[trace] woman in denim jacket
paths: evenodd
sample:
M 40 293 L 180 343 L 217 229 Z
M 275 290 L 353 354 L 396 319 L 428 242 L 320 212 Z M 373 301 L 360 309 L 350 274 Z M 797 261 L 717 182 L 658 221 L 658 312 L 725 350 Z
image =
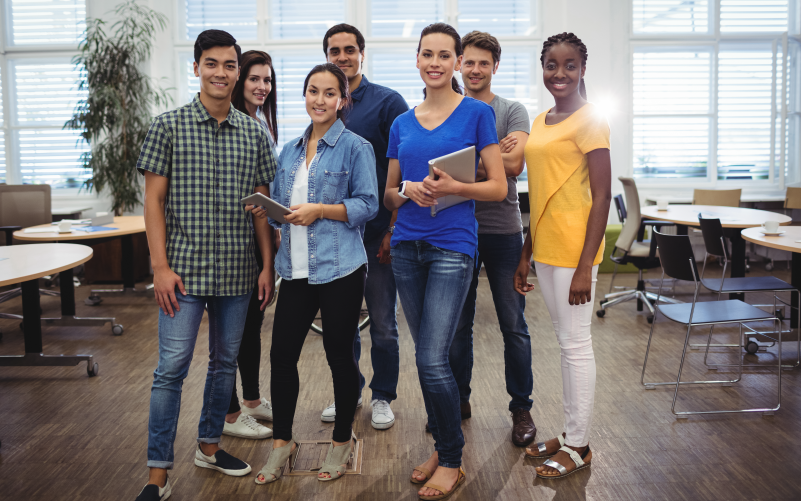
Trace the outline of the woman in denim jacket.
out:
M 273 226 L 282 230 L 283 238 L 276 260 L 276 269 L 283 280 L 274 318 L 271 354 L 271 390 L 273 401 L 274 444 L 268 462 L 256 477 L 256 484 L 269 483 L 280 478 L 283 465 L 297 446 L 293 440 L 292 427 L 299 390 L 297 365 L 306 335 L 318 309 L 322 316 L 324 350 L 332 373 L 337 411 L 332 445 L 317 478 L 323 482 L 343 476 L 353 443 L 351 427 L 357 405 L 359 382 L 353 347 L 363 297 L 367 258 L 362 241 L 361 227 L 377 213 L 378 207 L 374 152 L 369 142 L 347 130 L 341 119 L 342 109 L 350 103 L 347 78 L 335 64 L 322 64 L 311 70 L 304 83 L 306 109 L 312 120 L 304 135 L 287 143 L 280 154 L 274 185 L 273 199 L 294 211 L 286 217 L 287 225 L 270 219 Z M 264 211 L 254 210 L 255 215 L 264 217 Z

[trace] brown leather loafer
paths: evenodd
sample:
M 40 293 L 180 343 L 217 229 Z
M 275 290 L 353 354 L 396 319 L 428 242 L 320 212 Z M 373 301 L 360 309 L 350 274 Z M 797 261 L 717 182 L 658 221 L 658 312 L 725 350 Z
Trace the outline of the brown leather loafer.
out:
M 537 430 L 529 411 L 524 409 L 517 409 L 512 412 L 513 425 L 512 434 L 512 441 L 515 446 L 521 447 L 525 447 L 532 443 L 536 437 Z
M 461 420 L 464 420 L 470 418 L 472 414 L 471 411 L 471 405 L 468 401 L 467 403 L 460 403 Z M 425 433 L 431 433 L 427 422 L 425 428 Z M 532 424 L 533 426 L 533 421 Z

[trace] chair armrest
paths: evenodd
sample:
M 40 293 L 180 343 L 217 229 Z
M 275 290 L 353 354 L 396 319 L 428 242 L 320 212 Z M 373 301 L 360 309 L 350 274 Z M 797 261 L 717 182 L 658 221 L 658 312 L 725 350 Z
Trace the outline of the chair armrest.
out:
M 13 242 L 13 233 L 22 229 L 22 226 L 0 226 L 0 231 L 5 232 L 5 245 L 10 246 Z

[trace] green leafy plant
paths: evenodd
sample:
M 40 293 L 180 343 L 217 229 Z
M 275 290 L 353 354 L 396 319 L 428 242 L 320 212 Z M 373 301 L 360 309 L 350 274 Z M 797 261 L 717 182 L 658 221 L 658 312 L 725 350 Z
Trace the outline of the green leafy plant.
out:
M 78 130 L 90 146 L 90 151 L 83 154 L 81 160 L 84 167 L 93 173 L 84 185 L 89 190 L 108 190 L 112 199 L 112 210 L 118 215 L 139 205 L 142 188 L 135 168 L 138 157 L 152 119 L 152 109 L 172 103 L 167 91 L 151 83 L 150 77 L 142 71 L 141 65 L 150 58 L 156 33 L 167 26 L 167 17 L 130 0 L 117 6 L 114 12 L 116 20 L 109 28 L 110 34 L 106 34 L 107 23 L 101 19 L 88 19 L 85 35 L 79 46 L 80 53 L 71 60 L 80 70 L 78 89 L 87 91 L 87 98 L 77 104 L 72 118 L 64 124 L 64 128 Z

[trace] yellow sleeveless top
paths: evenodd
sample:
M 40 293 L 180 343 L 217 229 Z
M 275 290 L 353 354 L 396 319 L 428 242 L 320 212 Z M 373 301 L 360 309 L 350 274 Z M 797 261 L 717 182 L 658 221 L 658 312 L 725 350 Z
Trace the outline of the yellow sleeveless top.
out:
M 590 102 L 561 122 L 553 125 L 545 125 L 546 112 L 542 113 L 534 120 L 530 135 L 524 149 L 528 175 L 530 210 L 530 227 L 533 243 L 533 259 L 542 263 L 560 267 L 576 268 L 583 248 L 592 201 L 590 186 L 587 154 L 593 150 L 610 147 L 610 129 L 607 121 Z M 598 264 L 602 261 L 605 244 L 603 240 L 592 264 Z

